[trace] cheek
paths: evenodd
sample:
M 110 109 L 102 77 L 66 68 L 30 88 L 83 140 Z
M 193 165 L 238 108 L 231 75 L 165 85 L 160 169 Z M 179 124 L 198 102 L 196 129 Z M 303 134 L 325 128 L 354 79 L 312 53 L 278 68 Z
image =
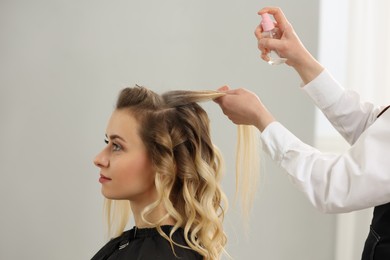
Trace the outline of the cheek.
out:
M 155 191 L 155 184 L 154 180 L 155 174 L 153 167 L 147 157 L 143 156 L 135 156 L 132 154 L 125 157 L 117 158 L 110 163 L 110 176 L 112 177 L 112 181 L 102 186 L 102 192 L 105 197 L 111 199 L 124 199 L 135 200 L 140 199 L 144 196 L 149 199 L 153 198 Z
M 155 174 L 153 170 L 150 162 L 146 156 L 138 156 L 131 160 L 127 161 L 122 170 L 122 175 L 121 177 L 125 178 L 127 183 L 142 186 L 149 186 L 154 183 L 154 178 Z

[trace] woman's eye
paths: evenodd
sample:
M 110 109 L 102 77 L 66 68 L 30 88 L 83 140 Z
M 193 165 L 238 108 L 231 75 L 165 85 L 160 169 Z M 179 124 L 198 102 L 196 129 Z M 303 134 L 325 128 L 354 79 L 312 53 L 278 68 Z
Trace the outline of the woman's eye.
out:
M 112 144 L 113 149 L 111 150 L 116 151 L 120 151 L 122 148 L 119 144 L 113 143 Z
M 112 150 L 113 151 L 118 151 L 122 150 L 122 149 L 121 145 L 117 144 L 118 143 L 111 142 Z M 110 145 L 110 141 L 107 139 L 105 139 L 104 142 L 108 145 Z

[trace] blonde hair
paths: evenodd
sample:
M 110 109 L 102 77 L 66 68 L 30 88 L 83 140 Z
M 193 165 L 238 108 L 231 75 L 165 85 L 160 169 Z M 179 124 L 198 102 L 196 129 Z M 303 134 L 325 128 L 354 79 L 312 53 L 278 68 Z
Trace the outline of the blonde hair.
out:
M 258 182 L 260 169 L 260 160 L 259 156 L 260 152 L 260 148 L 259 133 L 257 128 L 251 125 L 238 125 L 238 133 L 236 151 L 236 192 L 235 197 L 241 197 L 242 214 L 244 217 L 244 224 L 249 224 L 249 214 L 253 204 Z
M 189 247 L 199 253 L 206 259 L 219 259 L 227 240 L 222 224 L 228 203 L 220 185 L 223 164 L 222 157 L 217 147 L 211 142 L 209 126 L 209 119 L 206 112 L 197 102 L 210 100 L 220 97 L 226 94 L 215 91 L 173 91 L 160 95 L 143 87 L 137 86 L 133 88 L 126 88 L 121 91 L 116 106 L 117 110 L 127 109 L 135 118 L 140 125 L 138 132 L 148 151 L 148 155 L 156 172 L 155 183 L 158 196 L 158 200 L 147 206 L 142 213 L 143 220 L 150 225 L 156 227 L 160 234 L 170 242 L 173 250 L 173 244 L 180 246 L 171 239 L 173 234 L 179 227 L 184 229 L 184 237 Z M 105 199 L 105 208 L 109 235 L 115 237 L 120 236 L 126 227 L 131 211 L 129 201 Z M 168 213 L 155 223 L 148 221 L 148 216 L 158 205 L 162 205 Z M 175 219 L 175 224 L 168 237 L 160 228 L 164 220 L 169 217 Z

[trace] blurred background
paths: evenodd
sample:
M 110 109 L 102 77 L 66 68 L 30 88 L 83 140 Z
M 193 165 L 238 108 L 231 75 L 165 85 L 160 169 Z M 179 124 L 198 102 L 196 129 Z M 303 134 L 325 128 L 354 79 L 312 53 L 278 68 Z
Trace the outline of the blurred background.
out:
M 258 94 L 278 120 L 304 141 L 325 151 L 340 152 L 347 147 L 299 88 L 301 79 L 289 66 L 271 66 L 261 60 L 253 32 L 260 20 L 257 11 L 266 6 L 280 6 L 309 51 L 323 62 L 339 81 L 348 85 L 352 76 L 362 69 L 348 66 L 355 54 L 367 49 L 367 45 L 351 45 L 359 31 L 352 35 L 349 26 L 361 17 L 359 12 L 379 12 L 385 8 L 366 8 L 369 1 L 301 0 L 292 1 L 228 0 L 103 1 L 99 0 L 66 1 L 62 0 L 0 0 L 0 191 L 0 259 L 45 259 L 49 260 L 90 259 L 105 243 L 102 198 L 97 168 L 92 163 L 94 156 L 102 149 L 106 125 L 120 90 L 125 86 L 144 85 L 159 93 L 175 89 L 216 89 L 225 84 L 233 88 L 244 87 Z M 245 230 L 239 207 L 234 204 L 236 127 L 222 113 L 214 102 L 202 104 L 210 115 L 213 140 L 222 151 L 226 164 L 223 187 L 231 203 L 225 222 L 228 239 L 227 252 L 235 259 L 300 260 L 359 259 L 368 229 L 371 210 L 341 215 L 328 215 L 318 212 L 292 184 L 284 172 L 262 152 L 261 180 L 249 223 L 249 229 Z M 372 100 L 382 102 L 383 95 L 375 96 L 371 90 L 366 96 Z M 357 88 L 359 82 L 368 82 L 355 77 L 352 85 Z M 390 60 L 379 47 L 383 60 Z M 387 42 L 381 39 L 380 46 L 386 46 Z M 384 86 L 387 77 L 377 84 Z M 352 60 L 352 64 L 362 64 L 357 60 Z

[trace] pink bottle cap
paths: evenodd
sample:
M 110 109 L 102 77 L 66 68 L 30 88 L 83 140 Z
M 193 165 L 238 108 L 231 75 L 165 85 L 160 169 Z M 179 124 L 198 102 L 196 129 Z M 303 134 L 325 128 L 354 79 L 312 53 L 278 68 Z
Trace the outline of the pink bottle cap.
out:
M 261 24 L 261 25 L 264 31 L 270 31 L 274 29 L 275 27 L 274 23 L 273 22 L 268 13 L 265 13 L 261 14 L 262 19 Z

